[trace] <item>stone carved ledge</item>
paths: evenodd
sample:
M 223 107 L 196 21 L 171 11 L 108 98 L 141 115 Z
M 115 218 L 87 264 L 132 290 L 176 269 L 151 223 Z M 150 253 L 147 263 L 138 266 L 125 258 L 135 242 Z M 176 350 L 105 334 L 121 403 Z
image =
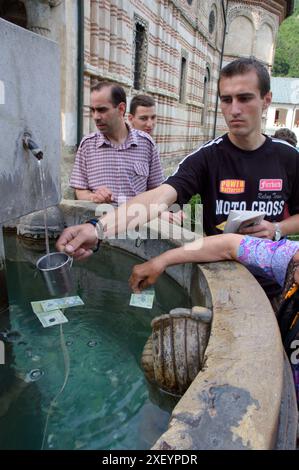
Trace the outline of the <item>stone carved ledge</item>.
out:
M 63 3 L 64 0 L 35 0 L 34 3 L 37 4 L 42 4 L 49 5 L 51 7 L 56 7 Z
M 29 26 L 29 30 L 35 33 L 45 37 L 48 37 L 51 31 L 49 28 L 47 28 L 36 26 Z

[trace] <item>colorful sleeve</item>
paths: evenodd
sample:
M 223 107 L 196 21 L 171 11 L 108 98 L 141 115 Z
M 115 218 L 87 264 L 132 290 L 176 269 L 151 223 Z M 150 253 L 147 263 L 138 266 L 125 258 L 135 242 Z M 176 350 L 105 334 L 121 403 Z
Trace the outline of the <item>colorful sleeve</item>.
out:
M 283 286 L 289 262 L 299 248 L 299 243 L 293 242 L 286 239 L 283 239 L 277 242 L 266 239 L 262 239 L 254 237 L 246 236 L 241 241 L 238 253 L 238 261 L 247 266 L 261 269 L 264 273 L 264 274 L 277 282 L 282 286 Z

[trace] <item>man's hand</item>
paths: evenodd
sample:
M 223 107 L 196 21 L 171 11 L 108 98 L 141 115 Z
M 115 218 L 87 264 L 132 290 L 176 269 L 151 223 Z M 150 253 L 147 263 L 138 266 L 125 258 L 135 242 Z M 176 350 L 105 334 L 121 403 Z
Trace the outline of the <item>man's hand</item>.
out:
M 61 252 L 65 252 L 70 255 L 79 260 L 85 259 L 93 253 L 92 248 L 94 248 L 98 241 L 97 236 L 96 238 L 95 228 L 92 224 L 88 223 L 89 224 L 84 224 L 73 226 L 66 228 L 60 236 L 56 244 L 57 250 Z
M 249 235 L 255 237 L 262 238 L 266 238 L 272 240 L 273 240 L 275 233 L 275 225 L 269 221 L 263 220 L 260 224 L 251 226 L 240 230 L 239 233 L 245 235 Z
M 182 223 L 186 216 L 182 210 L 181 210 L 177 212 L 175 212 L 165 211 L 161 213 L 160 218 L 167 221 L 169 223 L 175 224 L 179 226 L 181 226 Z
M 112 192 L 109 188 L 104 186 L 100 186 L 100 187 L 96 189 L 93 193 L 92 197 L 92 201 L 96 203 L 109 203 L 113 201 L 113 196 Z
M 129 284 L 134 293 L 138 293 L 142 290 L 155 283 L 158 277 L 162 274 L 166 267 L 162 261 L 159 255 L 158 257 L 154 258 L 149 261 L 139 265 L 135 265 L 129 280 Z

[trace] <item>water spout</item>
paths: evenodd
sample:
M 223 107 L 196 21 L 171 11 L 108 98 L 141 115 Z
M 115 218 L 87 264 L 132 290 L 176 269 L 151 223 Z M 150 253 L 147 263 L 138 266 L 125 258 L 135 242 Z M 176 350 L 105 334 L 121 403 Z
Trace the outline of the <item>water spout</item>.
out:
M 31 133 L 25 130 L 23 137 L 23 144 L 24 148 L 29 149 L 36 158 L 37 158 L 38 162 L 40 180 L 41 190 L 41 197 L 43 204 L 44 221 L 45 229 L 45 236 L 46 252 L 49 258 L 50 252 L 49 243 L 48 226 L 47 213 L 47 209 L 45 191 L 45 178 L 44 171 L 42 166 L 43 152 L 33 139 Z
M 43 152 L 40 148 L 32 139 L 30 134 L 28 133 L 24 133 L 23 142 L 24 147 L 30 150 L 31 150 L 32 154 L 39 160 L 41 160 L 43 157 Z

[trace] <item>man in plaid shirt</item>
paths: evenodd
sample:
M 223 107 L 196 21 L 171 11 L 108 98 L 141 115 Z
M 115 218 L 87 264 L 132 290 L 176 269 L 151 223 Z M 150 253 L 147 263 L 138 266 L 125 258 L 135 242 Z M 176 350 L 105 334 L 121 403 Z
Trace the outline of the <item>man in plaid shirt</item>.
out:
M 89 200 L 98 203 L 109 203 L 113 202 L 119 204 L 145 191 L 158 187 L 163 182 L 163 172 L 157 148 L 153 140 L 147 133 L 131 128 L 126 124 L 124 116 L 126 111 L 126 95 L 124 89 L 115 83 L 107 82 L 100 82 L 91 88 L 91 111 L 98 131 L 84 137 L 80 144 L 76 157 L 70 181 L 71 187 L 75 188 L 77 199 Z

